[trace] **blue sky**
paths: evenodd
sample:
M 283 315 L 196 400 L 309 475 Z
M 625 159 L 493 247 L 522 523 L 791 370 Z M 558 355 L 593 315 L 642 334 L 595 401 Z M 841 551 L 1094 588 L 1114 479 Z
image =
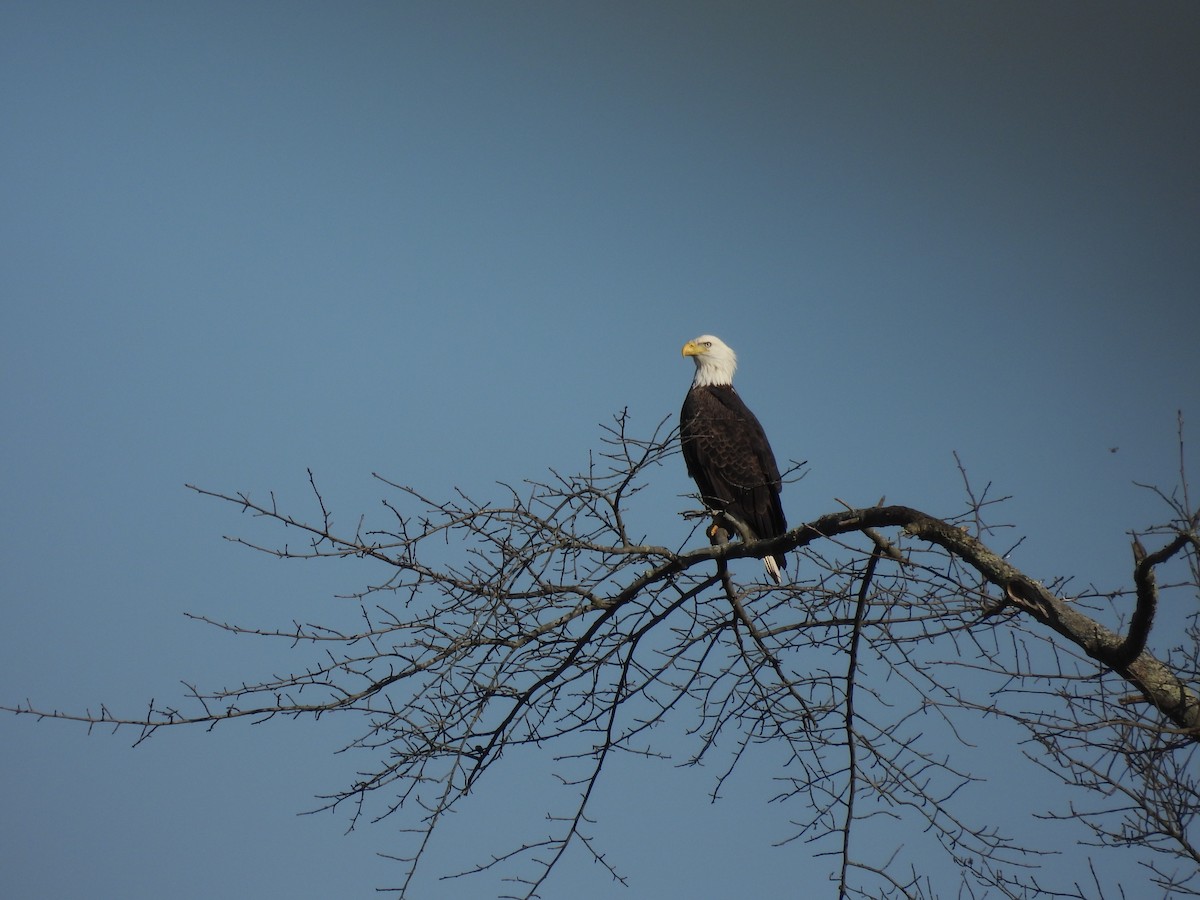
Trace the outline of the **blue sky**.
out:
M 282 565 L 221 541 L 248 522 L 183 487 L 269 492 L 304 512 L 308 466 L 344 518 L 380 508 L 375 471 L 438 495 L 583 466 L 611 415 L 626 406 L 644 434 L 678 409 L 692 372 L 679 346 L 704 331 L 720 335 L 740 353 L 739 388 L 784 458 L 809 460 L 812 473 L 784 496 L 791 522 L 881 497 L 945 515 L 962 507 L 956 450 L 975 479 L 1013 497 L 1003 514 L 1026 539 L 1015 560 L 1033 575 L 1125 584 L 1129 529 L 1159 522 L 1165 512 L 1132 482 L 1174 483 L 1176 410 L 1184 409 L 1193 448 L 1200 409 L 1200 116 L 1200 9 L 1193 4 L 1048 4 L 49 3 L 0 5 L 0 414 L 2 418 L 0 699 L 136 712 L 151 697 L 183 696 L 180 679 L 214 686 L 297 664 L 284 649 L 216 633 L 183 618 L 185 611 L 262 626 L 345 615 L 334 595 L 360 588 L 373 575 L 359 565 Z M 353 725 L 289 723 L 163 734 L 146 744 L 49 723 L 1 719 L 0 889 L 12 897 L 91 896 L 101 885 L 125 897 L 364 896 L 395 880 L 395 820 L 342 837 L 344 818 L 294 815 L 353 777 L 353 763 L 335 755 Z M 826 870 L 802 844 L 777 848 L 789 811 L 768 806 L 770 772 L 711 806 L 711 772 L 627 764 L 605 795 L 608 842 L 635 887 L 623 892 L 579 858 L 564 867 L 547 896 L 770 896 Z M 485 794 L 443 872 L 497 850 L 520 808 L 535 825 L 546 759 L 525 759 Z M 659 511 L 642 524 L 661 544 L 683 539 L 683 462 L 658 474 Z M 492 895 L 493 884 L 430 883 L 421 897 Z

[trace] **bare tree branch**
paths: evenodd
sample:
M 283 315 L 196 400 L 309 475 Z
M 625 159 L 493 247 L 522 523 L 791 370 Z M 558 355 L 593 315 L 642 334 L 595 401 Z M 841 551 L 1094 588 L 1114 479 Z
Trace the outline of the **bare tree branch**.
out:
M 656 468 L 678 451 L 664 419 L 648 439 L 633 438 L 621 413 L 582 472 L 500 487 L 496 502 L 458 493 L 442 501 L 385 477 L 382 521 L 340 530 L 311 470 L 307 481 L 317 509 L 312 520 L 283 511 L 275 498 L 191 488 L 301 539 L 276 543 L 239 536 L 228 540 L 281 559 L 361 558 L 380 577 L 355 594 L 356 615 L 346 622 L 259 627 L 192 617 L 228 632 L 286 641 L 303 660 L 293 672 L 216 689 L 188 685 L 181 706 L 152 701 L 141 714 L 43 709 L 28 700 L 4 708 L 16 714 L 134 730 L 138 743 L 164 727 L 335 715 L 358 717 L 362 729 L 344 750 L 367 760 L 348 786 L 320 799 L 320 809 L 347 809 L 350 825 L 400 816 L 413 843 L 394 855 L 405 871 L 395 893 L 409 897 L 442 823 L 509 754 L 548 748 L 565 795 L 565 809 L 546 798 L 549 829 L 468 864 L 450 877 L 497 875 L 520 897 L 537 897 L 565 855 L 581 850 L 620 884 L 626 880 L 602 845 L 591 810 L 615 754 L 668 758 L 655 741 L 662 725 L 681 727 L 692 742 L 685 765 L 719 760 L 714 800 L 746 759 L 771 747 L 781 800 L 797 811 L 781 843 L 809 842 L 817 858 L 836 857 L 830 872 L 841 896 L 933 897 L 939 890 L 886 835 L 898 825 L 943 847 L 966 887 L 1013 897 L 1097 897 L 1092 884 L 1049 887 L 1036 874 L 1045 849 L 1005 834 L 962 797 L 983 788 L 968 759 L 978 723 L 1007 723 L 1026 737 L 1012 748 L 1068 785 L 1081 802 L 1044 815 L 1087 829 L 1099 847 L 1139 847 L 1152 884 L 1178 893 L 1194 892 L 1199 879 L 1197 754 L 1200 750 L 1200 627 L 1193 613 L 1184 634 L 1155 647 L 1156 612 L 1164 592 L 1200 591 L 1200 511 L 1191 505 L 1180 438 L 1180 488 L 1156 492 L 1169 507 L 1171 520 L 1134 536 L 1133 587 L 1065 593 L 1066 582 L 1035 580 L 984 543 L 998 532 L 986 515 L 1001 501 L 973 488 L 960 461 L 968 508 L 951 521 L 899 504 L 833 511 L 762 542 L 725 518 L 698 547 L 694 528 L 676 544 L 653 543 L 638 531 L 637 500 Z M 735 561 L 784 553 L 798 556 L 797 579 L 784 585 L 737 581 Z M 1129 625 L 1116 630 L 1100 621 L 1105 610 Z M 687 512 L 684 519 L 707 523 L 710 514 Z

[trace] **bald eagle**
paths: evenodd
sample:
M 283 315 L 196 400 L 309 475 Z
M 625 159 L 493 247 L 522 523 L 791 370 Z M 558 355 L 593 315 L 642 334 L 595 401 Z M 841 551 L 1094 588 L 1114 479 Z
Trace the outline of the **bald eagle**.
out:
M 781 478 L 775 457 L 760 423 L 733 388 L 732 380 L 737 364 L 733 350 L 715 336 L 703 335 L 683 345 L 682 356 L 692 357 L 697 369 L 680 414 L 681 447 L 689 475 L 696 481 L 704 505 L 715 514 L 725 513 L 737 519 L 754 539 L 782 535 L 787 529 L 780 498 Z M 784 554 L 763 558 L 768 573 L 777 584 L 782 583 L 781 571 L 787 563 Z

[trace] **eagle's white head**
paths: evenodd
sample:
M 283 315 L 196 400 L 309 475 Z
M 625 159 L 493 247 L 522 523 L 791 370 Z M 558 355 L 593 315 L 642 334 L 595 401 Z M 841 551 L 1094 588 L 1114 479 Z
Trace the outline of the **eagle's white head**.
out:
M 692 383 L 695 388 L 713 385 L 731 385 L 737 365 L 736 355 L 732 349 L 718 338 L 712 335 L 702 335 L 684 344 L 681 355 L 692 357 L 696 367 L 696 373 Z

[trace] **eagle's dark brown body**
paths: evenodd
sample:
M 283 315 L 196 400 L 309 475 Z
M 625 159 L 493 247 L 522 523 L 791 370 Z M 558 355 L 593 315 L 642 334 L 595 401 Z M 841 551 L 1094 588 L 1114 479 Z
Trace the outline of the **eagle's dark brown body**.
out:
M 680 421 L 682 451 L 689 473 L 696 483 L 706 506 L 715 511 L 726 511 L 746 525 L 758 539 L 782 535 L 787 529 L 780 498 L 781 476 L 772 450 L 761 425 L 730 384 L 691 386 L 683 404 Z M 773 559 L 782 570 L 787 561 L 780 554 Z

